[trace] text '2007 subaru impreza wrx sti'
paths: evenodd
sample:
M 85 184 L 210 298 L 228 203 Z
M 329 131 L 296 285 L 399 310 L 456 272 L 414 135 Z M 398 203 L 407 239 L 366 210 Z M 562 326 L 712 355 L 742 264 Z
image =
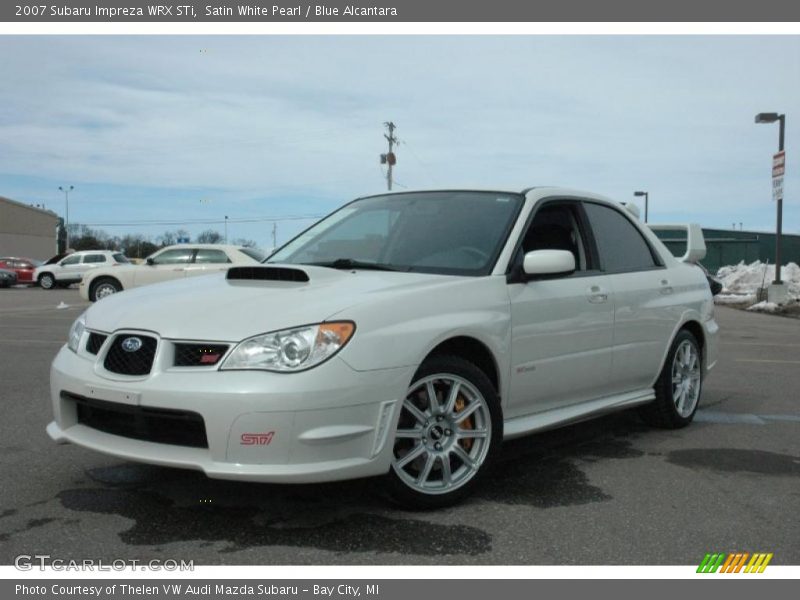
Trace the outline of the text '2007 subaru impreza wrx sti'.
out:
M 712 296 L 702 270 L 694 264 L 706 252 L 698 226 L 689 226 L 686 256 L 676 259 L 651 231 L 622 206 L 597 195 L 559 188 L 533 188 L 520 192 L 454 191 L 409 192 L 361 198 L 344 206 L 287 243 L 261 265 L 230 268 L 228 273 L 155 285 L 106 297 L 79 317 L 52 366 L 51 389 L 55 419 L 48 427 L 50 437 L 130 460 L 203 470 L 209 477 L 269 482 L 315 482 L 382 475 L 385 488 L 398 502 L 427 508 L 449 504 L 469 493 L 490 468 L 503 440 L 636 405 L 646 420 L 661 427 L 683 427 L 693 420 L 705 375 L 716 361 L 718 327 L 714 319 Z

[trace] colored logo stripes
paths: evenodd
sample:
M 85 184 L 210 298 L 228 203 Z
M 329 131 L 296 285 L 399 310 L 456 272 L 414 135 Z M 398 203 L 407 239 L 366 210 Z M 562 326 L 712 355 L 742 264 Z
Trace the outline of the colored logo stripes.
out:
M 707 553 L 704 557 L 697 569 L 696 573 L 737 573 L 741 572 L 746 573 L 763 573 L 773 556 L 773 553 L 756 553 L 750 554 L 745 552 L 743 553 Z

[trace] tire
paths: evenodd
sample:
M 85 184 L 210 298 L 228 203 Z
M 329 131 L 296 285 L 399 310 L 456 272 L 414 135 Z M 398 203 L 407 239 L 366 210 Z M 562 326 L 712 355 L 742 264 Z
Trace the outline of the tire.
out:
M 484 372 L 472 363 L 456 356 L 441 355 L 428 358 L 418 370 L 404 400 L 393 440 L 393 461 L 386 479 L 386 489 L 391 500 L 410 509 L 432 509 L 453 505 L 469 495 L 485 475 L 499 450 L 503 433 L 503 424 L 499 398 L 496 390 Z M 436 402 L 431 403 L 431 390 Z
M 692 421 L 697 409 L 701 395 L 703 378 L 702 353 L 699 343 L 693 334 L 686 330 L 681 330 L 674 339 L 661 373 L 654 387 L 656 400 L 640 409 L 640 414 L 647 423 L 660 428 L 675 429 L 685 427 Z
M 91 283 L 89 298 L 93 303 L 105 297 L 122 291 L 122 285 L 115 279 L 111 277 L 101 277 Z
M 56 281 L 54 277 L 51 273 L 44 273 L 39 276 L 38 280 L 39 284 L 42 289 L 51 290 L 56 288 Z

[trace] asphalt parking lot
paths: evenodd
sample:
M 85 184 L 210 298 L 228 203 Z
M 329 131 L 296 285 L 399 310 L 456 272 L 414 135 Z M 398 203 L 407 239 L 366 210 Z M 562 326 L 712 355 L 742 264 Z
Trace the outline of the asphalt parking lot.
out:
M 718 307 L 722 338 L 720 362 L 707 382 L 695 424 L 681 431 L 662 431 L 644 427 L 633 412 L 621 414 L 508 443 L 499 464 L 479 495 L 459 506 L 438 512 L 406 512 L 389 506 L 375 491 L 379 480 L 296 487 L 214 481 L 199 473 L 127 463 L 73 446 L 57 446 L 46 436 L 45 427 L 51 419 L 48 377 L 50 360 L 64 341 L 70 324 L 85 307 L 76 290 L 0 289 L 0 481 L 0 564 L 10 564 L 18 554 L 47 554 L 60 559 L 192 559 L 199 564 L 695 564 L 709 551 L 774 552 L 772 563 L 800 565 L 800 321 Z

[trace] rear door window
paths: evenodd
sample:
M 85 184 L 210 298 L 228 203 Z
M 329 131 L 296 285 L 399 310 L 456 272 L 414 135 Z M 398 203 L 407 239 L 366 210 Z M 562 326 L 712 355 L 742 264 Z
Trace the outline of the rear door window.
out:
M 85 256 L 83 261 L 86 265 L 86 263 L 103 263 L 107 261 L 106 255 L 100 254 L 90 254 Z

